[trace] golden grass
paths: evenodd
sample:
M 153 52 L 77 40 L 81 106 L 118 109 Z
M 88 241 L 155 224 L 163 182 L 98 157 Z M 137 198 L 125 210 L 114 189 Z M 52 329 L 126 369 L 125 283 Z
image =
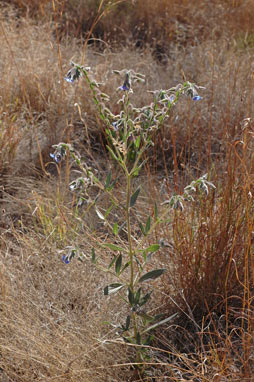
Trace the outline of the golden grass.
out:
M 66 163 L 56 168 L 49 156 L 52 144 L 62 141 L 71 142 L 99 172 L 102 180 L 111 164 L 105 149 L 104 126 L 97 116 L 89 91 L 82 81 L 73 86 L 63 81 L 71 59 L 79 63 L 83 56 L 87 65 L 91 66 L 96 79 L 105 83 L 104 91 L 112 96 L 111 105 L 116 104 L 118 81 L 112 74 L 112 69 L 132 68 L 147 75 L 145 86 L 135 88 L 133 103 L 143 105 L 151 101 L 147 90 L 169 88 L 185 78 L 205 87 L 202 102 L 196 103 L 183 99 L 174 110 L 169 120 L 155 140 L 155 145 L 149 154 L 149 164 L 139 179 L 144 189 L 137 214 L 145 218 L 156 197 L 159 205 L 175 191 L 180 192 L 189 181 L 208 171 L 217 188 L 215 192 L 188 205 L 183 213 L 173 213 L 171 222 L 156 230 L 154 240 L 164 239 L 171 245 L 161 250 L 154 262 L 167 267 L 169 272 L 156 284 L 151 309 L 159 312 L 180 313 L 173 325 L 157 332 L 155 345 L 161 350 L 151 350 L 151 374 L 157 381 L 197 380 L 202 381 L 251 381 L 253 373 L 253 223 L 253 46 L 253 1 L 196 1 L 195 6 L 188 1 L 147 1 L 145 7 L 142 1 L 126 1 L 105 15 L 93 30 L 93 37 L 111 37 L 97 48 L 89 45 L 84 51 L 84 41 L 79 39 L 84 24 L 83 38 L 88 31 L 98 9 L 98 2 L 89 2 L 82 8 L 80 2 L 39 2 L 18 0 L 10 2 L 16 7 L 10 7 L 1 1 L 0 14 L 1 74 L 0 93 L 0 312 L 0 379 L 4 381 L 102 381 L 139 380 L 129 366 L 119 366 L 134 360 L 133 348 L 117 343 L 115 330 L 102 322 L 109 321 L 118 326 L 126 317 L 120 300 L 104 298 L 102 290 L 112 277 L 96 270 L 87 258 L 82 264 L 76 260 L 67 266 L 60 260 L 70 246 L 77 247 L 89 258 L 93 245 L 107 239 L 109 234 L 94 212 L 75 214 L 75 201 L 68 191 L 68 183 L 75 175 Z M 120 180 L 116 191 L 118 196 L 124 198 L 124 186 Z M 106 208 L 106 199 L 101 198 L 100 209 Z M 107 260 L 107 253 L 100 253 L 101 258 Z

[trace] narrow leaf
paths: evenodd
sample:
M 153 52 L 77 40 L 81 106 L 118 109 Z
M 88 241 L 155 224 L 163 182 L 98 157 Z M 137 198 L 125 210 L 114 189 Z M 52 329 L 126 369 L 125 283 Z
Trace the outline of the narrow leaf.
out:
M 95 264 L 96 263 L 96 259 L 95 252 L 94 248 L 92 248 L 91 260 L 93 264 L 94 263 Z
M 142 333 L 144 333 L 156 328 L 157 327 L 164 324 L 168 322 L 174 318 L 179 314 L 177 313 L 174 314 L 167 318 L 145 329 Z
M 104 295 L 109 295 L 117 292 L 122 289 L 124 285 L 119 283 L 114 283 L 109 285 L 104 288 Z
M 145 251 L 148 252 L 153 253 L 157 251 L 160 247 L 160 245 L 158 244 L 152 244 L 152 245 L 148 247 Z
M 105 243 L 107 244 L 102 244 L 102 247 L 112 249 L 110 250 L 117 251 L 125 251 L 125 249 L 116 245 L 109 243 Z
M 145 305 L 150 298 L 150 297 L 152 293 L 152 292 L 153 291 L 149 292 L 143 297 L 142 298 L 140 301 L 139 305 L 141 306 Z
M 117 237 L 118 233 L 118 223 L 114 223 L 113 227 L 113 231 L 114 235 L 116 235 Z
M 145 230 L 146 234 L 149 232 L 151 224 L 151 217 L 149 216 L 146 223 Z
M 146 162 L 147 162 L 148 158 L 146 158 L 139 166 L 131 171 L 130 175 L 137 176 L 139 172 Z
M 106 189 L 109 188 L 112 178 L 112 173 L 113 172 L 109 171 L 108 176 L 107 174 L 105 185 Z
M 140 142 L 141 136 L 139 135 L 135 142 L 135 147 L 138 149 L 140 145 Z
M 154 337 L 150 335 L 149 335 L 145 338 L 145 342 L 144 340 L 143 345 L 148 346 L 150 345 L 152 340 L 153 340 Z
M 105 214 L 105 219 L 106 219 L 114 205 L 115 204 L 111 204 L 109 208 L 107 210 Z
M 166 269 L 155 269 L 157 270 L 153 270 L 147 273 L 140 278 L 138 282 L 142 282 L 150 280 L 153 280 L 159 277 L 164 273 Z
M 107 148 L 111 154 L 114 160 L 117 160 L 115 161 L 119 162 L 119 159 L 115 154 L 112 149 L 108 146 L 107 147 Z
M 130 207 L 133 207 L 135 204 L 137 199 L 140 192 L 140 188 L 138 188 L 132 195 L 130 201 Z
M 142 255 L 145 262 L 146 264 L 147 259 L 147 255 L 145 250 L 144 252 L 143 250 Z
M 131 319 L 130 315 L 128 315 L 126 319 L 125 330 L 127 331 L 128 330 L 130 325 Z
M 107 189 L 109 191 L 111 191 L 113 189 L 119 178 L 119 177 L 115 179 Z
M 99 210 L 96 206 L 95 209 L 96 213 L 100 219 L 105 221 L 105 217 L 104 216 Z
M 136 344 L 140 345 L 141 343 L 141 337 L 139 332 L 137 332 L 135 337 L 136 341 Z
M 123 267 L 121 271 L 122 274 L 123 272 L 130 264 L 129 260 Z
M 118 257 L 114 255 L 113 258 L 110 263 L 108 267 L 109 270 L 113 265 L 115 262 L 117 258 Z
M 158 211 L 157 204 L 155 201 L 154 210 L 154 214 L 156 221 L 158 218 Z
M 90 174 L 92 176 L 92 180 L 96 183 L 99 184 L 100 182 L 98 178 L 91 173 Z M 89 171 L 87 172 L 89 173 Z
M 117 258 L 115 265 L 115 271 L 117 275 L 119 275 L 121 270 L 122 262 L 122 255 L 120 254 Z
M 139 222 L 139 226 L 141 231 L 144 236 L 146 236 L 146 233 L 144 228 L 141 222 Z
M 132 289 L 128 288 L 128 299 L 131 306 L 135 303 L 135 299 L 134 294 L 131 290 Z
M 149 321 L 150 323 L 154 321 L 154 317 L 143 312 L 141 312 L 140 311 L 139 316 L 142 317 L 144 323 L 144 327 Z
M 141 294 L 141 289 L 140 287 L 136 293 L 135 298 L 135 304 L 139 304 L 139 302 Z

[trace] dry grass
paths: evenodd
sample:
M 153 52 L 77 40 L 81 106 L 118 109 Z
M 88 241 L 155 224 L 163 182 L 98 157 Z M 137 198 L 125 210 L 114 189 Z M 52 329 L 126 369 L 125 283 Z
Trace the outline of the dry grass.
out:
M 131 68 L 146 74 L 146 85 L 135 89 L 133 103 L 143 105 L 151 101 L 147 90 L 169 88 L 185 78 L 205 87 L 202 102 L 196 103 L 183 99 L 174 110 L 169 120 L 155 140 L 146 169 L 139 180 L 145 188 L 137 214 L 146 217 L 156 196 L 159 205 L 174 191 L 181 192 L 187 182 L 207 171 L 218 188 L 206 198 L 200 196 L 195 203 L 187 205 L 183 213 L 173 213 L 171 221 L 157 230 L 154 239 L 164 238 L 171 245 L 161 250 L 155 262 L 168 268 L 167 275 L 155 287 L 153 309 L 169 313 L 177 311 L 179 315 L 174 324 L 156 333 L 156 344 L 161 350 L 151 351 L 151 372 L 156 380 L 230 381 L 251 381 L 253 373 L 253 289 L 254 260 L 253 255 L 253 140 L 254 136 L 253 113 L 253 1 L 246 1 L 158 1 L 125 1 L 105 14 L 94 28 L 92 36 L 106 41 L 98 45 L 85 47 L 81 35 L 86 36 L 98 11 L 98 2 L 88 2 L 82 7 L 80 1 L 59 2 L 49 1 L 10 1 L 15 8 L 0 2 L 1 81 L 0 86 L 0 307 L 0 379 L 4 381 L 102 381 L 137 380 L 129 366 L 116 367 L 129 362 L 133 355 L 131 349 L 120 344 L 104 342 L 116 339 L 116 333 L 103 321 L 110 321 L 117 325 L 125 316 L 120 300 L 106 300 L 101 291 L 110 277 L 96 270 L 88 261 L 63 264 L 60 259 L 70 246 L 77 247 L 89 256 L 96 242 L 104 241 L 109 235 L 104 226 L 97 223 L 95 212 L 75 214 L 74 201 L 68 190 L 68 182 L 74 175 L 68 164 L 58 168 L 50 160 L 51 145 L 60 141 L 70 141 L 99 172 L 102 179 L 111 164 L 105 149 L 104 126 L 98 118 L 87 87 L 82 81 L 73 86 L 62 81 L 71 59 L 79 63 L 85 56 L 86 65 L 90 65 L 96 79 L 105 83 L 104 91 L 112 96 L 111 105 L 116 104 L 118 80 L 112 75 L 112 69 Z M 116 192 L 123 198 L 123 186 L 120 180 Z M 102 197 L 100 208 L 107 202 Z M 81 107 L 81 114 L 75 104 Z

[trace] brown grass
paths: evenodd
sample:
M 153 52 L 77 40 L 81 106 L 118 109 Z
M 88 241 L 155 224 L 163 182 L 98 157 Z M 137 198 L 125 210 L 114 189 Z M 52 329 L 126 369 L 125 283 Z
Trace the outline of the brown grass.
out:
M 77 247 L 89 258 L 93 246 L 107 239 L 109 234 L 94 212 L 75 214 L 74 201 L 68 190 L 68 183 L 76 174 L 65 164 L 58 167 L 50 161 L 51 145 L 60 141 L 70 141 L 99 172 L 101 180 L 112 164 L 105 149 L 104 126 L 98 118 L 88 89 L 82 80 L 73 86 L 64 82 L 63 78 L 69 67 L 69 61 L 81 62 L 83 58 L 97 80 L 104 82 L 104 91 L 111 96 L 111 104 L 116 113 L 118 95 L 115 90 L 119 85 L 111 69 L 131 68 L 146 75 L 146 85 L 134 89 L 132 102 L 142 106 L 151 100 L 147 90 L 167 88 L 187 79 L 205 87 L 202 102 L 195 103 L 182 99 L 157 137 L 145 170 L 138 180 L 144 188 L 137 215 L 146 219 L 156 197 L 159 207 L 174 191 L 181 192 L 185 184 L 207 171 L 217 188 L 206 197 L 200 195 L 181 212 L 172 213 L 172 220 L 158 228 L 153 240 L 163 239 L 169 243 L 154 260 L 155 265 L 168 267 L 168 273 L 156 284 L 151 310 L 170 314 L 178 311 L 178 318 L 170 325 L 157 332 L 155 344 L 159 349 L 151 350 L 151 376 L 158 380 L 234 381 L 251 381 L 253 373 L 253 274 L 254 270 L 253 249 L 253 133 L 253 21 L 254 10 L 252 1 L 145 1 L 124 1 L 108 12 L 103 1 L 100 12 L 106 11 L 92 31 L 91 36 L 105 41 L 84 47 L 84 40 L 98 14 L 99 2 L 53 1 L 14 0 L 0 3 L 1 82 L 0 87 L 0 297 L 0 380 L 25 382 L 38 381 L 113 381 L 138 379 L 129 366 L 119 366 L 134 360 L 134 350 L 116 342 L 115 329 L 102 323 L 108 320 L 118 326 L 126 316 L 120 300 L 104 298 L 102 289 L 112 277 L 94 269 L 88 258 L 82 263 L 76 260 L 66 266 L 60 259 L 72 247 Z M 124 183 L 119 181 L 116 192 L 119 197 L 124 197 Z M 107 197 L 100 199 L 100 209 L 106 209 Z M 106 263 L 108 254 L 98 253 Z

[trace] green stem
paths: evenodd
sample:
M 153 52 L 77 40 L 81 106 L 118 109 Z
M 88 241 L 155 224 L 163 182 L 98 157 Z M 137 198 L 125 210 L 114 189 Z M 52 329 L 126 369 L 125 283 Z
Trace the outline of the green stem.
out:
M 131 229 L 130 214 L 130 206 L 131 190 L 131 186 L 132 176 L 128 173 L 126 168 L 127 185 L 127 189 L 126 208 L 126 219 L 127 223 L 128 241 L 129 251 L 130 271 L 130 278 L 129 287 L 132 293 L 134 293 L 134 253 L 132 247 Z M 131 311 L 131 316 L 133 324 L 134 334 L 134 338 L 138 337 L 137 336 L 137 327 L 136 316 L 135 312 Z
M 127 188 L 126 207 L 126 219 L 127 223 L 128 243 L 129 250 L 130 270 L 130 288 L 133 292 L 134 270 L 133 253 L 132 246 L 131 231 L 130 212 L 130 208 L 131 188 L 131 184 L 132 176 L 127 173 L 126 172 L 127 180 Z

